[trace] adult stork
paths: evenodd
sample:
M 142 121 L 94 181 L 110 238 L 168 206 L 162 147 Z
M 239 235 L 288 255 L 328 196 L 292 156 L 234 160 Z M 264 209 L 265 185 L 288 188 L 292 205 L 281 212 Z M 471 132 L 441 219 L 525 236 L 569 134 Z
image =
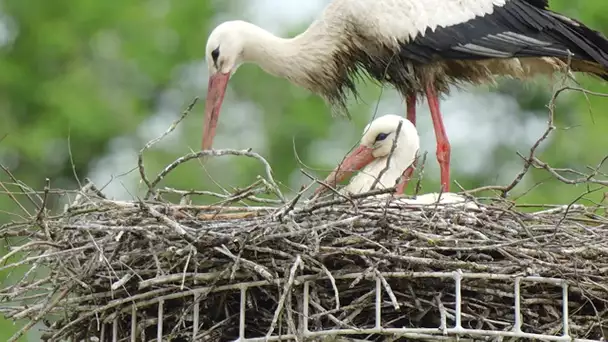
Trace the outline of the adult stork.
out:
M 436 154 L 440 167 L 443 191 L 449 191 L 449 174 L 450 148 L 440 113 L 438 95 L 447 93 L 451 84 L 462 82 L 477 84 L 492 81 L 494 76 L 501 75 L 522 79 L 538 74 L 547 74 L 566 69 L 588 73 L 608 79 L 608 41 L 604 36 L 575 20 L 548 10 L 548 0 L 333 0 L 326 7 L 318 20 L 314 21 L 305 32 L 293 38 L 280 38 L 255 25 L 242 21 L 229 21 L 221 24 L 210 34 L 206 48 L 206 58 L 210 69 L 202 148 L 207 149 L 212 146 L 220 110 L 228 80 L 241 64 L 249 62 L 257 64 L 269 73 L 284 78 L 321 96 L 339 113 L 345 113 L 347 94 L 357 94 L 354 80 L 359 72 L 367 73 L 375 80 L 393 85 L 406 99 L 407 119 L 416 124 L 415 104 L 417 99 L 425 96 L 429 105 L 437 142 Z

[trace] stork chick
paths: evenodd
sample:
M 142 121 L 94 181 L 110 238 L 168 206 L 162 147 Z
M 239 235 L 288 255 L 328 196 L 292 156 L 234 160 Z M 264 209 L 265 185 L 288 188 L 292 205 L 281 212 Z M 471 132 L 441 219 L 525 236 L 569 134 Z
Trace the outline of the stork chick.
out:
M 413 124 L 401 116 L 389 114 L 377 118 L 365 127 L 359 146 L 344 159 L 327 177 L 323 183 L 333 186 L 354 172 L 360 170 L 340 192 L 344 195 L 365 193 L 371 190 L 372 185 L 376 184 L 375 188 L 382 189 L 393 187 L 396 181 L 402 174 L 403 170 L 407 169 L 416 159 L 420 144 L 418 132 Z M 443 205 L 464 206 L 470 209 L 480 209 L 477 205 L 465 197 L 454 193 L 430 193 L 410 198 L 399 198 L 396 203 L 411 205 Z M 403 194 L 403 186 L 398 186 L 396 190 L 397 195 Z M 327 189 L 323 186 L 316 189 L 316 194 L 321 193 Z M 407 179 L 399 183 L 400 185 L 407 184 Z M 373 197 L 383 197 L 391 194 L 384 194 Z
M 397 181 L 402 174 L 415 160 L 420 144 L 419 135 L 414 125 L 408 120 L 401 116 L 389 114 L 377 118 L 365 127 L 359 146 L 346 157 L 327 177 L 323 183 L 333 186 L 355 172 L 359 171 L 341 191 L 347 193 L 361 193 L 370 191 L 375 182 L 375 189 L 382 189 L 394 187 Z M 326 187 L 319 187 L 315 193 L 325 192 Z M 397 193 L 403 193 L 403 188 L 397 190 Z M 400 122 L 401 126 L 397 133 Z

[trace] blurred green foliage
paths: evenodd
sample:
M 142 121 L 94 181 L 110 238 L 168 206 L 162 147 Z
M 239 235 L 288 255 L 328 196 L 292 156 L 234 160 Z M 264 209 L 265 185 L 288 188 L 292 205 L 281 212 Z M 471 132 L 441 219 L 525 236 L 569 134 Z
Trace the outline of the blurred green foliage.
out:
M 0 159 L 18 179 L 35 189 L 41 189 L 47 176 L 55 187 L 76 188 L 74 173 L 83 178 L 98 164 L 92 163 L 111 151 L 110 142 L 116 136 L 136 136 L 138 126 L 162 107 L 167 91 L 179 92 L 185 101 L 170 106 L 177 113 L 196 95 L 204 96 L 192 83 L 181 83 L 176 75 L 184 74 L 202 83 L 206 82 L 203 61 L 206 36 L 217 22 L 215 16 L 232 10 L 232 18 L 242 17 L 237 12 L 239 1 L 157 0 L 107 1 L 85 0 L 0 0 L 0 34 L 0 111 L 0 137 L 7 135 L 0 143 Z M 255 66 L 243 66 L 232 79 L 228 97 L 233 102 L 249 102 L 260 115 L 250 117 L 260 121 L 259 135 L 265 136 L 266 148 L 263 153 L 273 167 L 276 179 L 286 183 L 295 170 L 302 167 L 293 152 L 294 138 L 300 158 L 313 168 L 332 168 L 316 159 L 310 148 L 318 139 L 331 139 L 330 123 L 335 120 L 321 99 L 284 81 L 268 75 Z M 596 165 L 606 153 L 608 145 L 606 99 L 573 94 L 560 101 L 557 111 L 556 130 L 540 157 L 555 166 L 582 169 L 586 165 Z M 146 160 L 148 171 L 153 175 L 174 158 L 200 146 L 203 99 L 184 123 L 178 143 L 170 148 L 160 146 L 149 153 Z M 597 30 L 608 32 L 608 2 L 604 0 L 552 0 L 553 9 L 577 18 Z M 506 81 L 489 90 L 513 95 L 521 108 L 544 116 L 552 91 L 541 81 L 524 86 L 520 82 Z M 249 185 L 262 168 L 253 161 L 231 158 L 210 165 L 210 169 L 225 183 L 235 187 Z M 466 188 L 491 184 L 506 160 L 522 163 L 513 150 L 498 147 L 483 173 L 472 176 L 453 175 Z M 570 202 L 583 190 L 552 181 L 537 188 L 520 200 L 535 203 Z M 198 163 L 182 167 L 166 179 L 165 185 L 184 188 L 213 188 Z M 364 92 L 365 103 L 353 105 L 352 133 L 355 140 L 368 118 L 367 114 L 380 91 L 369 83 Z M 22 214 L 8 195 L 0 196 L 0 223 Z M 608 84 L 586 77 L 579 77 L 580 84 L 591 90 L 608 93 Z M 15 330 L 13 323 L 0 319 L 0 340 L 6 340 Z M 546 172 L 538 170 L 531 173 L 531 183 L 547 178 Z M 424 186 L 432 192 L 438 185 L 438 179 L 425 179 Z M 134 153 L 129 165 L 119 165 L 124 172 L 137 165 Z M 3 174 L 0 178 L 10 189 L 16 190 L 7 176 Z M 433 145 L 431 147 L 427 163 L 436 163 Z M 137 151 L 146 142 L 140 139 L 131 141 Z M 221 124 L 229 120 L 224 112 L 220 123 L 220 132 L 229 130 Z M 29 212 L 34 208 L 22 197 L 18 197 Z M 292 33 L 304 29 L 293 26 Z M 197 64 L 203 68 L 183 68 Z M 245 148 L 249 146 L 227 146 L 222 147 Z M 0 272 L 0 280 L 9 274 Z M 345 152 L 351 146 L 342 146 Z

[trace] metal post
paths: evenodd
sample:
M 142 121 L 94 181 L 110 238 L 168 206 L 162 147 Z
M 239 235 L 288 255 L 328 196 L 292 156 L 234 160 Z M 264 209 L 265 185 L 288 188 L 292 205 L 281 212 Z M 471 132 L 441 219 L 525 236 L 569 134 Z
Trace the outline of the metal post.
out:
M 376 297 L 375 306 L 375 326 L 377 329 L 381 329 L 381 301 L 382 297 L 381 286 L 381 279 L 378 277 L 376 277 L 376 289 L 375 293 Z
M 513 331 L 517 332 L 521 332 L 522 319 L 521 312 L 521 304 L 520 285 L 521 277 L 517 277 L 516 279 L 515 277 L 514 293 L 515 299 L 515 319 Z
M 246 303 L 246 294 L 247 288 L 243 286 L 240 291 L 240 307 L 239 328 L 239 339 L 241 340 L 245 339 L 245 325 Z
M 568 284 L 565 280 L 562 285 L 562 297 L 563 304 L 562 302 L 563 316 L 563 336 L 567 337 L 568 335 L 569 337 L 569 311 L 568 307 L 569 303 L 568 292 Z
M 131 320 L 131 342 L 136 342 L 136 337 L 137 325 L 136 327 L 137 321 L 137 313 L 136 315 L 137 310 L 135 305 L 132 305 Z
M 305 337 L 308 334 L 309 330 L 308 331 L 309 309 L 309 299 L 310 283 L 311 282 L 308 281 L 304 282 L 303 299 L 303 321 L 302 332 Z
M 461 309 L 462 311 L 461 304 L 462 304 L 461 289 L 462 271 L 459 269 L 453 273 L 453 275 L 455 282 L 455 330 L 458 331 L 462 330 L 461 319 Z

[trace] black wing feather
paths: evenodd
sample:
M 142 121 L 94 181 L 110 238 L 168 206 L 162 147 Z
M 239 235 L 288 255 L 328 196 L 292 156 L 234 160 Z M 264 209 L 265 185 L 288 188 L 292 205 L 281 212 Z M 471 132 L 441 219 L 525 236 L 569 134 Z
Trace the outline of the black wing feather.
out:
M 587 27 L 579 22 L 547 10 L 548 0 L 510 0 L 503 6 L 496 6 L 491 14 L 475 18 L 464 23 L 445 27 L 440 27 L 433 31 L 429 29 L 423 34 L 416 37 L 413 41 L 402 44 L 401 57 L 421 64 L 443 59 L 462 59 L 475 60 L 491 58 L 528 57 L 552 57 L 571 58 L 595 62 L 608 70 L 608 40 L 602 34 Z
M 543 9 L 544 9 L 548 8 L 549 4 L 549 0 L 526 0 L 524 1 L 534 6 Z

